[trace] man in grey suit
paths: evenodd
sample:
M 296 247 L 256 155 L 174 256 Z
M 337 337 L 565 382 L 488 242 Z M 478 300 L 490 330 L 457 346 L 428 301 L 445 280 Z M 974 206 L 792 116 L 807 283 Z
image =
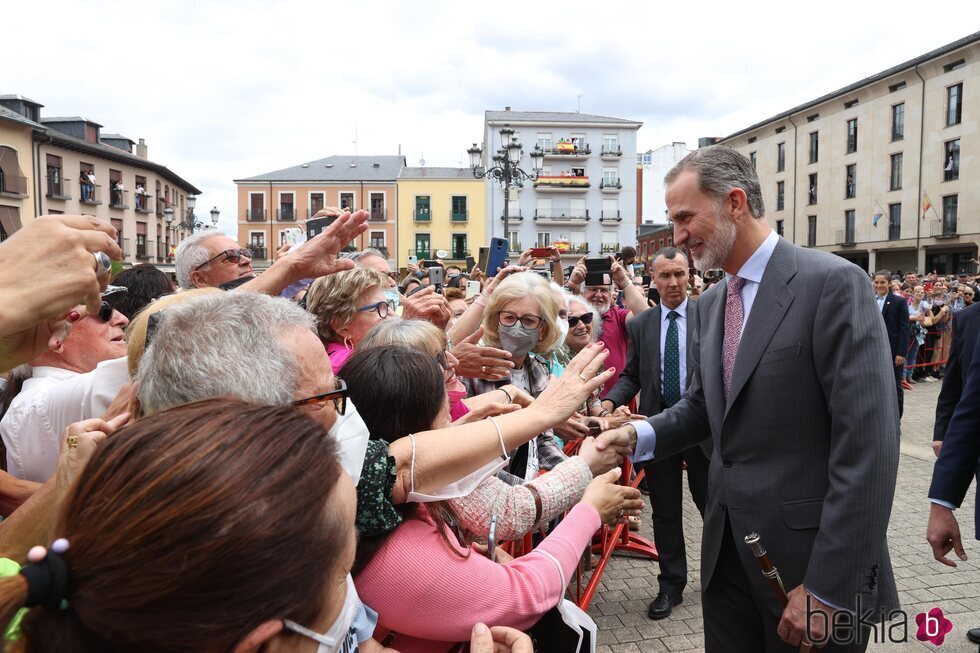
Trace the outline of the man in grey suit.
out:
M 694 300 L 689 300 L 687 294 L 689 277 L 687 256 L 675 248 L 667 247 L 654 254 L 652 278 L 661 299 L 660 305 L 645 311 L 627 323 L 628 350 L 626 363 L 615 386 L 602 403 L 608 412 L 628 403 L 639 393 L 639 412 L 646 416 L 655 415 L 679 401 L 686 390 L 693 359 L 690 339 L 699 324 Z M 704 451 L 696 444 L 679 453 L 644 465 L 652 504 L 654 541 L 659 555 L 659 592 L 648 608 L 648 618 L 665 619 L 680 602 L 687 583 L 687 565 L 683 526 L 683 487 L 684 463 L 687 462 L 687 478 L 692 497 L 700 513 L 704 514 L 708 475 L 708 460 Z
M 799 248 L 779 238 L 766 223 L 759 180 L 749 160 L 731 148 L 711 145 L 687 156 L 666 176 L 666 202 L 674 228 L 674 245 L 687 245 L 699 270 L 722 267 L 727 279 L 698 298 L 699 325 L 692 338 L 693 362 L 688 396 L 661 414 L 602 434 L 600 445 L 631 449 L 636 463 L 671 455 L 709 437 L 712 441 L 708 494 L 702 543 L 702 586 L 707 653 L 727 651 L 793 651 L 804 637 L 838 651 L 864 651 L 868 642 L 867 624 L 887 619 L 898 603 L 886 538 L 897 472 L 899 441 L 898 409 L 885 327 L 867 290 L 867 275 L 847 261 L 819 251 Z M 758 531 L 789 592 L 789 605 L 783 610 L 742 538 Z M 849 618 L 850 628 L 828 628 L 835 618 Z

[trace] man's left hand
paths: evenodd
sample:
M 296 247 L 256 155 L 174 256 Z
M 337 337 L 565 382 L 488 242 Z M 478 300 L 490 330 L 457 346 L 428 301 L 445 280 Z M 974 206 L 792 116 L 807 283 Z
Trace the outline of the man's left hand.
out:
M 631 283 L 631 280 L 624 266 L 619 261 L 614 258 L 611 258 L 611 277 L 617 288 L 622 289 Z
M 365 210 L 360 210 L 353 213 L 344 213 L 318 235 L 310 240 L 302 247 L 281 260 L 289 266 L 291 279 L 296 280 L 320 277 L 354 268 L 354 262 L 348 259 L 341 259 L 337 256 L 343 248 L 347 247 L 355 237 L 365 232 L 368 228 L 366 223 L 370 214 Z
M 898 367 L 899 366 L 903 366 L 905 362 L 905 358 L 902 356 L 895 356 L 894 362 L 894 366 Z
M 815 640 L 821 642 L 825 641 L 827 634 L 827 627 L 833 623 L 833 616 L 836 610 L 824 604 L 806 590 L 803 585 L 799 585 L 788 593 L 789 602 L 783 612 L 782 617 L 777 628 L 777 633 L 782 640 L 792 646 L 799 646 L 802 641 L 810 642 Z

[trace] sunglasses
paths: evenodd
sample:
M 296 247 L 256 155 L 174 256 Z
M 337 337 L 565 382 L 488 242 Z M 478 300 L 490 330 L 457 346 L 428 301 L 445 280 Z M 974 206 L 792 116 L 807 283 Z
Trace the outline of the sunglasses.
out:
M 345 414 L 348 391 L 345 381 L 339 378 L 335 378 L 335 390 L 295 401 L 291 404 L 296 407 L 313 406 L 318 409 L 324 405 L 329 401 L 333 402 L 337 414 L 341 416 Z
M 594 314 L 590 312 L 591 313 L 586 313 L 579 316 L 569 316 L 568 321 L 570 329 L 573 328 L 580 322 L 584 325 L 588 325 L 592 323 Z
M 367 312 L 372 310 L 376 310 L 379 317 L 383 319 L 387 317 L 390 312 L 395 312 L 395 305 L 393 300 L 386 300 L 358 308 L 356 312 Z
M 108 323 L 112 318 L 114 311 L 114 307 L 107 301 L 102 301 L 97 316 L 102 322 Z
M 194 268 L 195 271 L 207 265 L 224 256 L 226 260 L 234 264 L 238 263 L 242 257 L 247 258 L 250 260 L 253 258 L 253 253 L 251 249 L 247 248 L 242 248 L 238 249 L 231 249 L 225 250 L 204 262 Z

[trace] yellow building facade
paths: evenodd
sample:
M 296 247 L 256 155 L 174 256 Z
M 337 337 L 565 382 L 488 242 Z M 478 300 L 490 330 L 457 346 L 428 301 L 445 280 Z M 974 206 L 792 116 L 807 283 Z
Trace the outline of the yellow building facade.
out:
M 33 129 L 42 127 L 37 122 L 4 107 L 0 104 L 0 242 L 34 219 L 36 213 L 34 187 Z
M 486 245 L 487 235 L 485 212 L 486 181 L 474 178 L 470 168 L 404 167 L 397 181 L 398 223 L 398 240 L 397 263 L 401 269 L 413 255 L 420 259 L 440 258 L 448 264 L 464 265 L 467 256 L 478 257 L 479 248 Z

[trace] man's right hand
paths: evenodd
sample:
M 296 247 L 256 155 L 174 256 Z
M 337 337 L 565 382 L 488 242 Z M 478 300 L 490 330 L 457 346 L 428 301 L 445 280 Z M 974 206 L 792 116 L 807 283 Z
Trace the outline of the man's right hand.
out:
M 452 311 L 444 296 L 435 292 L 435 286 L 429 285 L 407 297 L 402 296 L 400 301 L 404 307 L 402 315 L 403 319 L 418 319 L 430 322 L 441 329 L 445 328 L 452 316 Z
M 485 380 L 496 381 L 508 377 L 513 366 L 510 353 L 504 350 L 477 344 L 484 333 L 482 325 L 472 334 L 458 343 L 453 347 L 452 352 L 459 362 L 456 368 L 457 375 L 472 378 L 480 378 Z
M 620 455 L 631 455 L 635 449 L 637 438 L 636 430 L 632 425 L 626 424 L 624 426 L 601 433 L 596 440 L 596 447 L 599 451 L 603 451 L 608 448 L 614 450 Z
M 967 561 L 967 556 L 963 548 L 959 527 L 952 510 L 932 502 L 927 531 L 927 540 L 932 548 L 935 559 L 947 566 L 956 567 L 956 563 L 945 556 L 953 549 L 961 561 Z

